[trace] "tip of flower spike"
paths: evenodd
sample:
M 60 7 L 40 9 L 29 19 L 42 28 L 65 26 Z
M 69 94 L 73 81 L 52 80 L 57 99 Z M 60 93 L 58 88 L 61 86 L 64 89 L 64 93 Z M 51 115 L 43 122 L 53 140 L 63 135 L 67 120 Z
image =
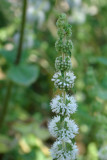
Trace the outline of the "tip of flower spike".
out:
M 62 19 L 66 19 L 66 15 L 67 14 L 63 13 L 59 15 L 59 18 Z

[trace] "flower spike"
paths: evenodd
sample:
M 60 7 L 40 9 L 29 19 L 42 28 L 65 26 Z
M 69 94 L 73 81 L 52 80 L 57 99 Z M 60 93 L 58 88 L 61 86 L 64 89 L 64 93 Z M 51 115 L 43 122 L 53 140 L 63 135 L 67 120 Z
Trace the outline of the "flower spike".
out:
M 66 14 L 62 13 L 59 17 L 56 23 L 56 24 L 58 31 L 58 38 L 55 44 L 56 51 L 61 53 L 61 56 L 57 57 L 55 61 L 55 66 L 56 72 L 53 76 L 52 80 L 54 83 L 55 87 L 61 90 L 63 94 L 59 95 L 58 95 L 54 98 L 52 100 L 50 104 L 52 111 L 56 113 L 57 115 L 50 121 L 48 126 L 50 134 L 54 137 L 56 138 L 56 142 L 55 142 L 50 150 L 51 155 L 53 159 L 54 160 L 73 160 L 77 159 L 78 149 L 75 142 L 74 144 L 74 139 L 76 135 L 77 133 L 78 135 L 78 127 L 76 123 L 71 119 L 71 115 L 76 112 L 77 108 L 77 105 L 75 97 L 73 95 L 71 96 L 67 93 L 70 89 L 74 87 L 74 82 L 76 78 L 74 74 L 71 70 L 72 66 L 71 61 L 71 52 L 73 44 L 72 45 L 71 37 L 72 33 L 71 26 L 68 22 L 67 19 Z

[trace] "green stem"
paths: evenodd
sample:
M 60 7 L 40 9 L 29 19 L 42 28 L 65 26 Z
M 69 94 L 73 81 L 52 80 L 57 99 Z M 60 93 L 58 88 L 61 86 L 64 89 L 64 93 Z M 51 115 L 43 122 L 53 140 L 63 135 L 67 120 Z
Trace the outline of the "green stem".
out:
M 17 55 L 15 63 L 15 65 L 18 65 L 20 61 L 22 52 L 22 48 L 23 40 L 24 32 L 26 17 L 27 4 L 27 0 L 23 0 L 23 11 L 22 16 L 21 29 L 19 43 L 18 52 L 17 50 Z M 4 101 L 3 110 L 2 108 L 0 119 L 0 129 L 1 129 L 5 120 L 7 113 L 10 99 L 13 85 L 14 84 L 10 81 L 9 81 L 6 94 Z
M 63 98 L 63 102 L 65 105 L 66 97 L 66 91 L 64 90 L 62 94 Z M 62 145 L 63 149 L 66 149 L 66 143 L 63 141 Z M 63 52 L 62 54 L 62 58 L 64 61 L 65 57 L 65 54 Z M 63 128 L 65 125 L 64 120 L 62 123 L 63 123 Z M 64 72 L 64 78 L 65 80 L 65 76 L 66 72 Z
M 65 104 L 66 92 L 67 91 L 63 91 L 63 98 Z M 65 57 L 65 54 L 63 52 L 62 54 L 62 58 L 64 61 Z M 65 80 L 66 73 L 64 70 L 64 78 Z
M 8 105 L 11 93 L 12 87 L 12 82 L 10 81 L 7 88 L 7 92 L 5 98 L 3 108 L 1 113 L 0 122 L 0 130 L 2 126 L 5 119 L 6 114 L 8 109 Z
M 22 16 L 21 29 L 20 34 L 19 45 L 16 59 L 15 63 L 16 65 L 19 64 L 21 58 L 22 48 L 23 41 L 24 33 L 25 24 L 26 18 L 26 14 L 27 4 L 27 0 L 23 0 L 23 12 Z

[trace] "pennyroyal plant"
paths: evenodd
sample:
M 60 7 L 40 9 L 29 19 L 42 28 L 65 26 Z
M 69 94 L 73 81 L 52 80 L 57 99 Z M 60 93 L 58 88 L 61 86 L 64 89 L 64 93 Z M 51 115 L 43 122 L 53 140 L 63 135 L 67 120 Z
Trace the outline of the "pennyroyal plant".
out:
M 77 104 L 74 96 L 70 96 L 68 93 L 69 90 L 74 87 L 74 81 L 76 77 L 71 70 L 71 53 L 72 45 L 71 36 L 72 32 L 71 27 L 67 20 L 66 14 L 62 13 L 59 17 L 56 24 L 57 25 L 58 33 L 58 39 L 55 44 L 56 51 L 61 53 L 61 56 L 57 57 L 55 63 L 56 72 L 53 76 L 52 80 L 54 83 L 55 87 L 60 89 L 62 91 L 61 94 L 52 99 L 51 103 L 50 103 L 52 111 L 59 115 L 53 118 L 49 124 L 49 130 L 52 136 L 56 138 L 56 142 L 53 145 L 50 151 L 53 158 L 53 160 L 75 160 L 77 156 L 78 152 L 78 148 L 77 147 L 74 139 L 76 134 L 78 133 L 78 127 L 75 122 L 71 119 L 71 115 L 76 112 L 77 108 Z

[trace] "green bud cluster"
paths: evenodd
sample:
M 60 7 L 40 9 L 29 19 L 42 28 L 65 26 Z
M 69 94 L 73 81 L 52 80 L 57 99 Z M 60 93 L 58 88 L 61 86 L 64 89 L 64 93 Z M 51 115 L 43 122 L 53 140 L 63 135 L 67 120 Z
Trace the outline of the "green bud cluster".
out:
M 56 42 L 55 45 L 56 51 L 59 52 L 67 54 L 66 53 L 71 57 L 71 50 L 73 45 L 71 40 L 64 40 L 59 38 Z
M 73 45 L 71 40 L 70 39 L 70 38 L 72 34 L 72 32 L 71 25 L 68 23 L 67 18 L 65 14 L 61 14 L 58 19 L 56 23 L 58 30 L 58 35 L 59 37 L 55 44 L 55 47 L 57 52 L 66 53 L 71 57 L 71 50 Z
M 56 58 L 55 63 L 55 67 L 57 71 L 62 71 L 63 72 L 69 70 L 71 67 L 71 61 L 69 56 L 65 56 L 64 59 L 64 61 L 62 57 L 63 56 L 60 56 Z

